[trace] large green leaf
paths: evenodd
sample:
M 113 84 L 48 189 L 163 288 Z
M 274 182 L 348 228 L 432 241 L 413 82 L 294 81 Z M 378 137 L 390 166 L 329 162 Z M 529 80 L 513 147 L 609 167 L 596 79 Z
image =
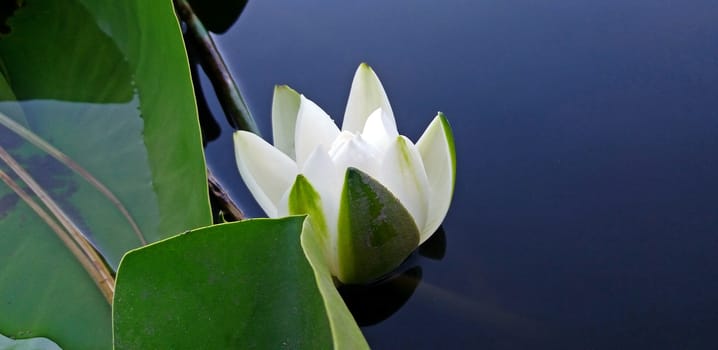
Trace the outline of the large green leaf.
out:
M 170 1 L 27 0 L 7 21 L 12 32 L 0 39 L 0 111 L 72 158 L 113 192 L 127 209 L 149 243 L 189 229 L 209 225 L 211 221 L 206 186 L 206 176 L 191 81 L 180 30 Z M 67 349 L 101 349 L 111 347 L 110 308 L 87 274 L 46 225 L 7 187 L 0 182 L 0 333 L 16 338 L 47 336 Z M 129 222 L 108 199 L 86 181 L 42 151 L 0 126 L 0 145 L 9 151 L 51 195 L 105 257 L 110 266 L 116 267 L 125 252 L 141 245 Z
M 229 349 L 246 348 L 267 349 L 290 348 L 294 349 L 367 348 L 366 343 L 351 315 L 335 289 L 318 244 L 311 233 L 302 233 L 304 217 L 290 217 L 281 219 L 258 219 L 213 226 L 189 232 L 130 252 L 123 258 L 118 274 L 113 310 L 115 349 Z

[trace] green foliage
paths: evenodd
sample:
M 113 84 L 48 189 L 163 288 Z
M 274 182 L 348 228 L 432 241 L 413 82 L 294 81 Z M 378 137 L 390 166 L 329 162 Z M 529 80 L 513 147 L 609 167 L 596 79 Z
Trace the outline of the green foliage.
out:
M 147 241 L 156 241 L 188 229 L 209 225 L 211 221 L 206 186 L 206 175 L 190 75 L 179 28 L 170 2 L 75 0 L 26 1 L 7 21 L 11 33 L 0 40 L 0 111 L 62 151 L 90 172 L 115 194 L 134 218 Z M 111 347 L 111 310 L 87 274 L 50 229 L 7 187 L 0 182 L 0 276 L 0 332 L 15 338 L 48 336 L 67 349 L 102 349 Z M 8 150 L 50 194 L 115 268 L 126 251 L 140 246 L 140 241 L 127 220 L 109 200 L 71 170 L 0 125 L 0 146 Z
M 327 349 L 336 347 L 361 348 L 367 346 L 359 330 L 334 287 L 325 284 L 332 279 L 316 244 L 309 236 L 310 249 L 302 250 L 305 239 L 301 239 L 304 217 L 290 217 L 281 219 L 259 219 L 217 225 L 188 232 L 128 253 L 123 259 L 118 273 L 116 294 L 113 307 L 115 349 L 219 349 L 242 348 L 272 349 L 279 348 Z
M 141 240 L 115 204 L 80 176 L 42 150 L 0 125 L 0 144 L 42 185 L 114 269 L 121 263 L 112 311 L 85 270 L 45 223 L 8 186 L 0 185 L 0 332 L 11 338 L 0 337 L 0 349 L 111 349 L 114 329 L 117 349 L 266 347 L 367 349 L 364 338 L 336 290 L 315 235 L 300 216 L 276 220 L 258 220 L 206 227 L 211 224 L 204 162 L 191 80 L 181 35 L 170 1 L 28 0 L 6 20 L 8 34 L 0 37 L 0 112 L 74 160 L 107 187 L 127 209 L 148 242 L 158 242 L 138 249 Z M 168 239 L 171 235 L 199 227 L 205 227 Z M 11 172 L 1 162 L 0 171 Z M 48 337 L 58 345 L 37 336 Z

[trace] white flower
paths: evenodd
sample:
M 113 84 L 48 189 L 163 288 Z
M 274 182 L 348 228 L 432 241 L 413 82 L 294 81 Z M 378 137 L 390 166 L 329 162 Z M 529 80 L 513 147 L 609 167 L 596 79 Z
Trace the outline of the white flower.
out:
M 274 147 L 252 133 L 238 130 L 234 135 L 237 164 L 244 181 L 256 200 L 270 218 L 296 214 L 307 214 L 320 242 L 333 273 L 342 283 L 364 283 L 378 278 L 394 269 L 419 245 L 436 231 L 447 213 L 453 192 L 455 177 L 455 153 L 452 133 L 446 118 L 439 112 L 416 144 L 398 133 L 393 113 L 384 89 L 374 71 L 367 64 L 361 64 L 354 77 L 341 131 L 327 114 L 313 102 L 286 86 L 275 87 L 272 114 Z

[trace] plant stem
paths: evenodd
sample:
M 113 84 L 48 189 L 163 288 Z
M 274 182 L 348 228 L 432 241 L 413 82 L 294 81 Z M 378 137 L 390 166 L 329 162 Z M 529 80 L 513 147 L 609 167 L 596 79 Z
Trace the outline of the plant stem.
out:
M 3 147 L 0 146 L 0 159 L 6 163 L 20 179 L 22 179 L 67 231 L 77 245 L 87 257 L 100 276 L 100 280 L 94 280 L 100 285 L 111 284 L 109 299 L 111 302 L 114 291 L 114 279 L 110 271 L 92 245 L 87 240 L 82 232 L 67 215 L 47 193 L 42 188 Z M 101 288 L 101 289 L 105 295 L 105 289 Z
M 102 271 L 97 269 L 89 257 L 84 254 L 82 250 L 78 247 L 67 232 L 48 214 L 32 199 L 30 195 L 26 192 L 4 172 L 0 169 L 0 179 L 12 189 L 40 218 L 52 229 L 85 269 L 91 277 L 109 304 L 111 304 L 114 293 L 114 280 L 111 276 L 103 275 Z
M 200 20 L 194 13 L 189 3 L 185 0 L 174 0 L 174 4 L 179 17 L 187 24 L 187 33 L 189 33 L 200 49 L 200 58 L 202 65 L 216 92 L 220 103 L 232 126 L 236 129 L 240 129 L 252 132 L 259 135 L 259 130 L 254 120 L 251 115 L 244 99 L 240 91 L 230 73 L 220 53 L 216 47 L 212 38 Z
M 90 173 L 85 169 L 65 154 L 29 130 L 0 112 L 0 123 L 7 128 L 42 150 L 78 174 L 110 200 L 126 219 L 129 223 L 142 245 L 146 245 L 147 242 L 139 227 L 128 211 L 117 197 L 105 186 Z
M 209 170 L 207 170 L 209 190 L 211 195 L 216 201 L 226 218 L 231 219 L 227 221 L 240 221 L 246 218 L 243 213 L 226 192 L 218 180 L 217 180 Z

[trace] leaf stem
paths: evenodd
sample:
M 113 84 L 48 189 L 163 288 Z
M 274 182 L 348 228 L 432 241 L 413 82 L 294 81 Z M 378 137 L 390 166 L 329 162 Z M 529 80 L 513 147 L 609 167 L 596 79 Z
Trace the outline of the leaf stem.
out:
M 6 163 L 19 178 L 23 180 L 32 191 L 55 217 L 67 232 L 76 245 L 70 245 L 66 244 L 91 276 L 106 299 L 111 304 L 114 293 L 114 279 L 110 271 L 94 248 L 88 241 L 82 232 L 57 204 L 42 188 L 17 162 L 1 145 L 0 147 L 0 160 Z M 22 192 L 25 192 L 16 184 L 3 172 L 2 180 L 7 184 L 27 202 L 26 198 L 31 197 L 21 195 L 18 189 Z M 78 248 L 86 258 L 82 258 L 73 251 Z M 34 207 L 32 208 L 42 217 Z M 59 235 L 64 242 L 63 236 Z M 15 184 L 15 186 L 9 184 L 11 183 Z M 88 262 L 90 267 L 87 266 Z
M 7 128 L 42 150 L 78 174 L 110 200 L 126 219 L 129 223 L 142 245 L 146 245 L 147 242 L 139 227 L 121 201 L 104 185 L 85 169 L 68 156 L 29 130 L 0 112 L 0 123 Z
M 92 278 L 108 302 L 111 303 L 114 292 L 114 281 L 103 278 L 101 274 L 94 266 L 90 260 L 74 242 L 66 231 L 32 199 L 30 195 L 26 192 L 4 172 L 0 169 L 0 179 L 4 182 L 50 227 L 78 260 Z
M 225 218 L 230 219 L 226 221 L 240 221 L 245 219 L 245 215 L 226 192 L 222 186 L 218 179 L 216 179 L 212 173 L 208 169 L 207 173 L 209 190 L 210 194 L 217 204 L 224 215 Z
M 187 32 L 199 47 L 201 63 L 215 90 L 220 103 L 231 124 L 234 128 L 249 131 L 259 135 L 259 130 L 240 91 L 230 73 L 212 38 L 200 20 L 194 13 L 189 3 L 185 0 L 173 0 L 178 16 L 187 24 Z

